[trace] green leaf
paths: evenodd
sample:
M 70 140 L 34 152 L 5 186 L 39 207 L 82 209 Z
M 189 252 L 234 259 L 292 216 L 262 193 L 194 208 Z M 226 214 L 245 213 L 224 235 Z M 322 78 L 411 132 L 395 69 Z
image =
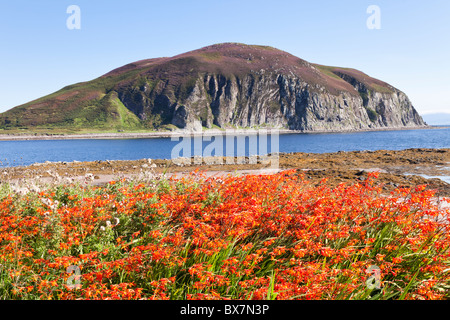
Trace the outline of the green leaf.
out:
M 416 271 L 416 272 L 406 287 L 405 290 L 404 290 L 399 298 L 399 300 L 404 300 L 404 299 L 406 295 L 410 289 L 420 270 L 420 269 Z

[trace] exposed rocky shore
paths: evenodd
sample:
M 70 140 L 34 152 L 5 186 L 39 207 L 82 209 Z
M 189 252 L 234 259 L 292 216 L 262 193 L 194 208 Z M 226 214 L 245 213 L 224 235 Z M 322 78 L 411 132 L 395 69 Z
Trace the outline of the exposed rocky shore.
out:
M 333 186 L 341 182 L 352 182 L 364 180 L 369 171 L 380 171 L 378 181 L 384 184 L 384 189 L 387 193 L 397 187 L 412 187 L 423 184 L 428 184 L 429 188 L 436 189 L 441 196 L 450 196 L 450 184 L 443 180 L 450 178 L 450 149 L 409 149 L 400 151 L 383 150 L 375 151 L 358 151 L 317 154 L 307 153 L 279 154 L 279 170 L 288 169 L 296 169 L 305 173 L 306 178 L 311 181 L 319 181 L 324 178 L 328 178 L 328 183 Z M 195 164 L 187 165 L 176 164 L 172 160 L 152 159 L 144 159 L 133 161 L 103 161 L 35 164 L 27 167 L 10 167 L 1 169 L 0 181 L 18 183 L 29 181 L 36 181 L 48 183 L 67 183 L 75 181 L 92 184 L 101 184 L 111 180 L 123 178 L 133 178 L 148 179 L 162 173 L 169 175 L 179 175 L 199 169 L 211 175 L 229 174 L 269 173 L 277 171 L 269 168 L 268 162 L 260 161 L 255 164 L 242 163 L 226 164 L 225 158 L 222 164 L 215 164 L 209 159 L 202 159 L 202 165 Z M 443 178 L 429 178 L 438 176 Z

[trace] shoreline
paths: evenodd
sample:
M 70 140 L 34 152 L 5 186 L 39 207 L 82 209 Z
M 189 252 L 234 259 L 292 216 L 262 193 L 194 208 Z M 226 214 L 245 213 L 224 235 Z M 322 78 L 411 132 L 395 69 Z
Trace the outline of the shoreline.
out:
M 396 127 L 356 130 L 342 130 L 312 131 L 296 130 L 269 128 L 265 129 L 225 129 L 221 130 L 211 129 L 205 130 L 201 132 L 197 131 L 183 131 L 183 130 L 168 132 L 134 132 L 86 133 L 62 134 L 51 134 L 53 133 L 42 134 L 18 133 L 10 134 L 0 133 L 0 141 L 40 140 L 70 140 L 101 139 L 138 139 L 161 138 L 165 138 L 189 136 L 208 136 L 232 134 L 233 135 L 248 135 L 262 133 L 270 134 L 272 132 L 280 134 L 320 134 L 343 133 L 352 133 L 386 131 L 413 130 L 434 129 L 449 128 L 445 126 L 421 126 L 419 127 Z
M 166 159 L 116 160 L 81 162 L 57 162 L 37 163 L 29 166 L 3 167 L 0 171 L 0 185 L 4 182 L 10 182 L 14 184 L 29 183 L 36 181 L 52 183 L 69 183 L 76 180 L 82 183 L 99 184 L 122 177 L 146 179 L 157 174 L 171 175 L 188 173 L 198 170 L 212 174 L 228 174 L 250 172 L 260 174 L 264 172 L 294 169 L 298 173 L 303 172 L 307 180 L 318 182 L 326 178 L 332 187 L 342 183 L 350 183 L 365 180 L 369 172 L 379 171 L 379 181 L 384 184 L 384 191 L 389 192 L 398 187 L 414 187 L 418 185 L 425 184 L 436 190 L 443 196 L 450 196 L 450 184 L 437 177 L 450 177 L 450 148 L 445 149 L 417 149 L 395 150 L 361 151 L 345 151 L 319 154 L 315 153 L 279 153 L 278 166 L 274 167 L 270 161 L 261 160 L 254 164 L 246 162 L 240 164 L 237 157 L 232 162 L 228 163 L 224 157 L 219 164 L 202 157 L 202 163 L 196 163 L 195 158 L 191 158 L 191 163 L 182 164 Z

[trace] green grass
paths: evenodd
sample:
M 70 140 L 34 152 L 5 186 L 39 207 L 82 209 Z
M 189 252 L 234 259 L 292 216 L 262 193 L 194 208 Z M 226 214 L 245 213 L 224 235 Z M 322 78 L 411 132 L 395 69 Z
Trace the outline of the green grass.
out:
M 378 92 L 383 93 L 393 93 L 393 90 L 386 84 L 383 85 L 383 82 L 373 78 L 355 69 L 351 68 L 347 68 L 314 64 L 314 66 L 318 69 L 323 73 L 335 79 L 345 81 L 335 73 L 335 70 L 341 70 L 365 85 L 369 90 Z
M 335 67 L 320 65 L 314 65 L 316 68 L 320 70 L 320 71 L 328 76 L 329 76 L 338 80 L 344 81 L 344 80 L 334 73 L 333 74 L 333 69 L 334 71 Z
M 369 118 L 372 122 L 375 122 L 376 121 L 378 117 L 378 113 L 372 109 L 370 108 L 366 108 L 367 113 Z

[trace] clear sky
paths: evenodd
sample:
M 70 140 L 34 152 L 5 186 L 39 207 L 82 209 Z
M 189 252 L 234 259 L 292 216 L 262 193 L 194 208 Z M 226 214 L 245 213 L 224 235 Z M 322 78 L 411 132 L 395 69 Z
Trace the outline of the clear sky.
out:
M 419 1 L 383 0 L 313 0 L 188 0 L 182 1 L 120 0 L 0 0 L 0 112 L 58 90 L 66 85 L 93 79 L 119 66 L 142 59 L 174 55 L 216 43 L 227 42 L 267 45 L 282 49 L 308 61 L 321 64 L 355 68 L 391 84 L 407 94 L 420 114 L 450 111 L 450 0 Z M 65 22 L 71 15 L 66 12 L 70 4 L 80 7 L 80 29 L 69 30 Z M 380 29 L 369 29 L 366 22 L 371 15 L 366 11 L 370 4 L 380 7 Z

